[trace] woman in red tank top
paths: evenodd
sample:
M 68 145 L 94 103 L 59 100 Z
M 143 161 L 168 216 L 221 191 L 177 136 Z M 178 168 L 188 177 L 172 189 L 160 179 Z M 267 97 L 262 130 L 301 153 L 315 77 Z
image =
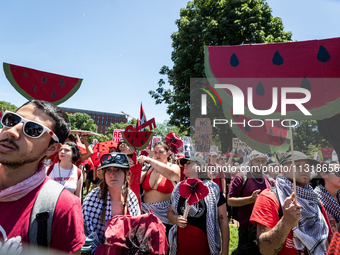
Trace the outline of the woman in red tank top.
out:
M 142 195 L 142 210 L 147 213 L 149 209 L 164 223 L 168 231 L 173 224 L 167 217 L 167 213 L 170 203 L 171 194 L 175 185 L 180 181 L 180 169 L 178 165 L 169 163 L 172 153 L 169 146 L 163 142 L 157 142 L 154 147 L 154 157 L 152 158 L 144 156 L 141 156 L 136 160 L 141 164 L 147 163 L 149 165 L 148 170 L 142 171 L 141 180 L 142 187 L 144 191 Z

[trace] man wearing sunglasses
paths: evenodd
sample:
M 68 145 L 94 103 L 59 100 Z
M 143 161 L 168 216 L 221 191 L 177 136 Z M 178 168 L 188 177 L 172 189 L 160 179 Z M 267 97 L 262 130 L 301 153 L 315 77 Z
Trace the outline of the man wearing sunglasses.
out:
M 40 191 L 49 179 L 46 175 L 42 159 L 57 152 L 69 134 L 70 128 L 70 123 L 65 112 L 53 105 L 44 101 L 32 100 L 20 107 L 15 113 L 6 111 L 1 121 L 3 128 L 0 134 L 0 210 L 1 214 L 0 221 L 0 254 L 7 254 L 7 252 L 28 254 L 30 248 L 25 243 L 40 243 L 40 237 L 32 240 L 30 221 L 32 208 L 36 208 L 35 201 Z M 74 254 L 80 254 L 80 249 L 85 241 L 80 200 L 65 189 L 60 194 L 56 203 L 51 230 L 51 239 L 46 246 Z

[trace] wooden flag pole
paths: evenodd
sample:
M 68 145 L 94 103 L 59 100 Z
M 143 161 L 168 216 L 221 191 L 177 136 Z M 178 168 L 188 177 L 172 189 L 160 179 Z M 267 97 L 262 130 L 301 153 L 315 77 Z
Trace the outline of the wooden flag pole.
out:
M 191 206 L 188 204 L 187 203 L 183 216 L 186 220 L 187 219 L 189 211 Z
M 295 206 L 297 203 L 296 182 L 296 178 L 295 174 L 296 169 L 294 159 L 293 141 L 292 130 L 291 124 L 291 120 L 289 120 L 289 124 L 290 138 L 290 142 L 292 157 L 293 176 L 293 181 L 295 197 L 296 197 L 295 200 Z M 297 226 L 298 228 L 298 223 Z

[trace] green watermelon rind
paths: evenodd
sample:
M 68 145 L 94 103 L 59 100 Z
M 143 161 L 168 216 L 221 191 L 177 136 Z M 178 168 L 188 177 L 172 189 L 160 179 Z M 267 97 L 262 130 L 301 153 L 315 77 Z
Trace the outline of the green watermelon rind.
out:
M 5 74 L 6 77 L 12 86 L 24 97 L 29 100 L 36 99 L 30 95 L 21 88 L 17 83 L 14 78 L 10 69 L 11 64 L 5 63 L 4 61 L 3 66 L 3 67 Z M 80 87 L 83 80 L 84 79 L 78 79 L 78 81 L 76 85 L 72 88 L 68 94 L 67 94 L 61 99 L 57 101 L 51 102 L 52 104 L 57 105 L 58 105 L 64 102 L 70 98 Z
M 138 147 L 135 146 L 130 144 L 130 143 L 126 137 L 125 138 L 125 133 L 127 133 L 130 131 L 123 131 L 121 132 L 122 136 L 122 137 L 127 145 L 130 146 L 134 147 L 135 148 L 140 151 L 146 148 L 149 144 L 154 134 L 154 132 L 152 131 L 140 131 L 143 132 L 149 132 L 147 133 L 151 132 L 147 140 L 142 146 Z
M 327 118 L 335 115 L 339 113 L 340 103 L 340 98 L 334 101 L 312 110 L 307 109 L 312 115 L 304 115 L 300 110 L 294 111 L 288 111 L 286 116 L 281 115 L 281 112 L 275 112 L 269 115 L 266 115 L 265 118 L 270 119 L 284 119 L 309 120 L 314 120 Z M 210 67 L 208 46 L 204 47 L 205 70 L 205 74 L 208 79 L 208 81 L 212 87 L 216 89 L 217 92 L 221 98 L 223 102 L 227 104 L 232 105 L 233 99 L 224 89 L 219 88 L 215 88 L 214 84 L 219 84 L 219 83 Z M 259 118 L 259 116 L 254 114 L 250 112 L 246 104 L 244 106 L 244 116 L 251 118 Z M 234 76 L 229 78 L 235 78 Z
M 287 152 L 290 148 L 290 133 L 288 129 L 286 137 L 284 137 L 285 141 L 282 145 L 278 146 L 267 144 L 257 141 L 246 135 L 243 130 L 238 127 L 238 125 L 234 125 L 231 127 L 228 122 L 228 124 L 233 132 L 240 140 L 244 142 L 253 149 L 257 150 L 263 153 L 281 154 Z M 232 117 L 229 106 L 225 105 L 223 105 L 223 110 L 224 114 L 228 120 L 228 121 L 233 118 Z

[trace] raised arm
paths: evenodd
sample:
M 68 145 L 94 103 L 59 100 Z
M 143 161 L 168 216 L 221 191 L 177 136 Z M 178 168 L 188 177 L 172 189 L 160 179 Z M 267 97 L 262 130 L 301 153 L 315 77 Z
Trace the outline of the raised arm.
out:
M 88 141 L 87 140 L 87 139 L 89 135 L 83 135 L 82 134 L 81 139 L 84 144 L 86 148 L 86 152 L 85 154 L 81 154 L 80 158 L 78 159 L 81 161 L 83 161 L 87 159 L 93 155 L 93 151 Z
M 259 189 L 253 192 L 251 196 L 243 197 L 229 197 L 228 200 L 228 205 L 231 206 L 237 207 L 244 206 L 250 204 L 255 203 L 256 200 L 258 196 L 258 194 L 262 191 Z
M 301 217 L 301 209 L 300 211 L 301 206 L 291 203 L 295 197 L 294 192 L 290 197 L 286 198 L 282 206 L 283 213 L 283 217 L 279 221 L 274 228 L 270 228 L 261 224 L 257 224 L 257 236 L 259 247 L 261 254 L 265 255 L 270 254 L 278 254 L 282 248 L 288 235 L 293 227 L 297 225 L 298 222 Z
M 229 221 L 227 215 L 226 206 L 225 202 L 224 204 L 218 207 L 218 214 L 219 224 L 221 232 L 222 238 L 222 251 L 221 255 L 228 255 L 229 249 L 229 242 L 230 236 L 229 225 Z
M 179 182 L 180 178 L 180 169 L 178 165 L 174 164 L 173 164 L 170 166 L 154 159 L 147 157 L 143 155 L 137 158 L 138 163 L 142 164 L 145 162 L 149 164 L 157 171 L 162 175 L 171 181 L 175 182 Z

